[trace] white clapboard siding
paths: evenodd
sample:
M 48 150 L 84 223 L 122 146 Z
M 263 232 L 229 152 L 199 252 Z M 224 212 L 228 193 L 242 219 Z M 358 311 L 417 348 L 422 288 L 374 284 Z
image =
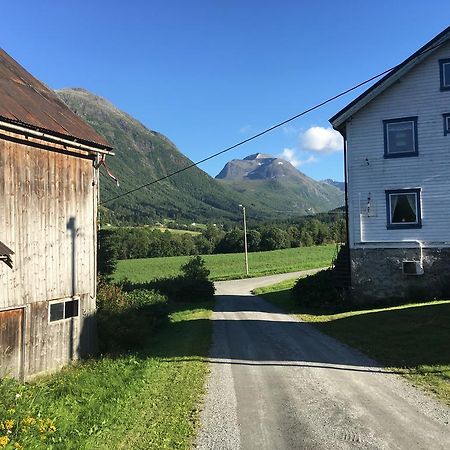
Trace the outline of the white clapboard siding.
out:
M 439 59 L 450 58 L 450 43 L 447 43 L 417 65 L 402 78 L 356 113 L 346 124 L 348 156 L 349 220 L 351 247 L 359 247 L 361 240 L 376 242 L 375 246 L 385 247 L 384 242 L 411 240 L 420 240 L 427 245 L 440 246 L 450 246 L 450 135 L 444 136 L 443 121 L 443 113 L 450 113 L 450 91 L 440 91 Z M 422 229 L 387 230 L 385 189 L 421 188 Z M 384 159 L 384 145 L 383 120 L 418 116 L 418 144 L 419 156 Z M 367 204 L 369 192 L 375 215 L 368 217 L 362 217 L 362 231 L 360 225 L 360 197 L 363 206 Z

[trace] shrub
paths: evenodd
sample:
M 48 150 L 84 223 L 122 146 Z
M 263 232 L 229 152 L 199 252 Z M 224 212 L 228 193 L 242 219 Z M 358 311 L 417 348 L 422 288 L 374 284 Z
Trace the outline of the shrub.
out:
M 180 269 L 183 274 L 185 278 L 188 278 L 196 280 L 203 279 L 207 279 L 210 274 L 210 270 L 206 268 L 204 259 L 199 256 L 195 256 L 190 258 L 188 262 L 182 265 Z
M 168 297 L 170 301 L 181 302 L 202 302 L 212 300 L 215 291 L 214 284 L 208 279 L 209 271 L 205 266 L 205 261 L 199 256 L 194 256 L 185 264 L 181 266 L 182 275 L 171 277 L 157 279 L 144 284 L 132 283 L 126 280 L 121 283 L 122 289 L 129 292 L 134 292 L 138 289 L 147 289 L 159 292 L 161 294 Z
M 332 269 L 328 269 L 298 280 L 292 289 L 291 294 L 300 305 L 308 307 L 330 309 L 338 309 L 344 307 L 349 303 L 344 293 L 333 286 L 333 278 L 334 274 Z
M 125 293 L 120 286 L 102 282 L 99 286 L 97 298 L 97 311 L 99 338 L 99 347 L 102 352 L 112 352 L 133 350 L 139 348 L 156 329 L 160 325 L 167 320 L 168 314 L 167 298 L 159 293 L 146 289 L 140 289 Z

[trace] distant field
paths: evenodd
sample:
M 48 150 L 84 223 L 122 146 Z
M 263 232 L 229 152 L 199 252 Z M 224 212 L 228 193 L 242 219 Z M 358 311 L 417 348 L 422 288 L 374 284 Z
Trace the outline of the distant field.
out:
M 295 248 L 266 252 L 248 253 L 250 277 L 259 276 L 270 274 L 283 273 L 329 266 L 335 251 L 335 244 L 311 247 Z M 119 262 L 114 278 L 117 281 L 126 278 L 136 282 L 143 282 L 157 278 L 175 275 L 179 274 L 179 268 L 190 258 L 186 256 L 123 260 Z M 211 279 L 216 280 L 244 278 L 244 253 L 235 253 L 233 254 L 205 255 L 204 258 L 207 266 L 211 272 Z

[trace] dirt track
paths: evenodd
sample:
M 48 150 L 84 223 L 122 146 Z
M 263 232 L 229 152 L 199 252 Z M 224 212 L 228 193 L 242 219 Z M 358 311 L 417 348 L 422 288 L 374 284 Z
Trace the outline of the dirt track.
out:
M 208 391 L 202 415 L 202 427 L 195 445 L 202 449 L 348 449 L 450 449 L 450 409 L 438 404 L 406 383 L 397 375 L 388 372 L 373 360 L 283 313 L 263 300 L 248 294 L 254 287 L 275 282 L 272 277 L 261 279 L 242 280 L 217 283 L 217 295 L 214 316 L 214 342 L 211 351 L 212 372 L 208 384 Z

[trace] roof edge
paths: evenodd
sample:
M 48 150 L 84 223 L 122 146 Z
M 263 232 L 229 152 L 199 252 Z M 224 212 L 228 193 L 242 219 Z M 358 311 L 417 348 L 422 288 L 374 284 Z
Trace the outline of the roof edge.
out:
M 41 127 L 37 126 L 18 120 L 14 120 L 0 115 L 0 121 L 14 125 L 19 126 L 24 128 L 58 138 L 68 140 L 66 141 L 71 141 L 75 144 L 81 144 L 86 146 L 93 147 L 93 151 L 96 148 L 102 151 L 111 152 L 114 147 L 110 146 L 96 142 L 80 138 L 69 134 L 61 133 Z
M 407 58 L 396 66 L 386 75 L 379 80 L 329 119 L 329 121 L 333 127 L 338 130 L 345 121 L 352 115 L 358 111 L 397 80 L 401 76 L 410 70 L 423 59 L 428 56 L 428 52 L 433 51 L 440 47 L 443 43 L 450 39 L 450 26 L 449 26 Z M 373 94 L 370 98 L 366 98 L 371 94 Z M 362 102 L 366 99 L 366 103 Z

